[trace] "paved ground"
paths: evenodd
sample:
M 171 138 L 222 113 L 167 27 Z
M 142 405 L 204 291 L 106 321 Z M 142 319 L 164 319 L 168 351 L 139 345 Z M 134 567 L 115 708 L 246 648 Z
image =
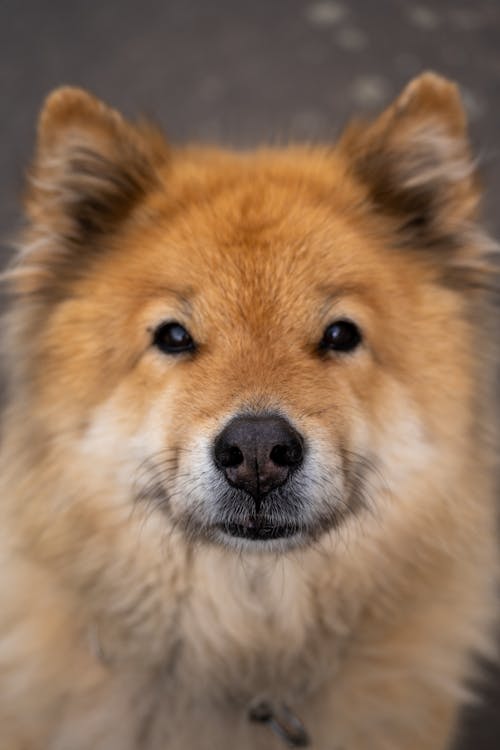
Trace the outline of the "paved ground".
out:
M 0 235 L 7 239 L 17 224 L 23 172 L 32 147 L 36 113 L 45 94 L 53 87 L 67 82 L 85 86 L 129 114 L 144 111 L 158 117 L 174 140 L 207 139 L 245 146 L 264 140 L 284 140 L 289 138 L 332 139 L 352 111 L 370 113 L 386 103 L 412 75 L 430 67 L 461 82 L 470 116 L 473 139 L 480 155 L 488 197 L 485 204 L 486 219 L 493 231 L 500 235 L 500 212 L 496 206 L 500 188 L 500 0 L 427 0 L 428 4 L 391 0 L 321 0 L 153 0 L 112 2 L 59 0 L 1 0 L 0 9 Z M 500 748 L 500 689 L 489 688 L 487 705 L 470 713 L 459 750 L 492 750 Z M 9 255 L 5 240 L 2 257 Z

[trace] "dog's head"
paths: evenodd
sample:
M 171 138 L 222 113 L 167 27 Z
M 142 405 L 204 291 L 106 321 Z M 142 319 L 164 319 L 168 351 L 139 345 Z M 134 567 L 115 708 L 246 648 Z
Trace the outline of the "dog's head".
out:
M 40 119 L 38 147 L 26 203 L 30 225 L 21 256 L 9 274 L 15 295 L 9 345 L 11 397 L 35 444 L 57 452 L 61 473 L 76 465 L 90 485 L 114 486 L 130 506 L 145 504 L 161 525 L 180 527 L 187 535 L 237 547 L 271 551 L 308 543 L 352 517 L 404 499 L 406 488 L 428 472 L 447 472 L 469 423 L 473 390 L 474 326 L 469 313 L 482 282 L 484 241 L 473 227 L 478 192 L 467 144 L 464 116 L 456 87 L 429 73 L 411 83 L 393 105 L 374 122 L 349 126 L 335 148 L 290 148 L 239 154 L 208 148 L 170 148 L 156 129 L 142 123 L 133 125 L 83 91 L 63 88 L 50 96 Z M 104 490 L 99 503 L 113 502 Z

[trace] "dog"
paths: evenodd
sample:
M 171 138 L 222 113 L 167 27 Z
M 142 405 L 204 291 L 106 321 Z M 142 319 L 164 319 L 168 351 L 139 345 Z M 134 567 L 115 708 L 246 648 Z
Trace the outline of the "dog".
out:
M 493 656 L 497 576 L 494 406 L 496 247 L 478 221 L 480 186 L 468 143 L 466 120 L 456 85 L 431 72 L 412 80 L 395 101 L 373 121 L 351 123 L 334 146 L 295 146 L 242 153 L 196 145 L 172 147 L 155 125 L 129 121 L 85 91 L 66 87 L 52 93 L 43 106 L 25 200 L 27 223 L 14 261 L 3 276 L 10 302 L 4 322 L 3 359 L 7 379 L 0 466 L 0 721 L 2 750 L 277 750 L 286 746 L 334 750 L 443 750 L 452 744 L 460 708 L 472 691 L 478 659 Z

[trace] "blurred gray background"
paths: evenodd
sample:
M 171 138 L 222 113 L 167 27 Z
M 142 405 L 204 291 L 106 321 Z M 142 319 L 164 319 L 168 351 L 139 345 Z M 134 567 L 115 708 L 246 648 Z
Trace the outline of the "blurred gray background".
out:
M 155 0 L 110 2 L 94 0 L 0 0 L 0 263 L 9 256 L 9 241 L 19 224 L 23 176 L 32 152 L 37 112 L 45 95 L 55 86 L 68 83 L 86 87 L 127 114 L 147 113 L 160 121 L 173 141 L 199 139 L 245 147 L 264 141 L 279 143 L 291 139 L 332 140 L 352 113 L 370 115 L 385 105 L 412 76 L 429 67 L 460 82 L 469 114 L 472 138 L 478 155 L 486 189 L 485 221 L 495 235 L 500 236 L 500 111 L 500 0 L 428 0 L 424 3 L 399 0 Z M 499 750 L 500 741 L 500 675 L 491 670 L 491 680 L 483 687 L 483 703 L 467 712 L 457 747 L 461 750 Z

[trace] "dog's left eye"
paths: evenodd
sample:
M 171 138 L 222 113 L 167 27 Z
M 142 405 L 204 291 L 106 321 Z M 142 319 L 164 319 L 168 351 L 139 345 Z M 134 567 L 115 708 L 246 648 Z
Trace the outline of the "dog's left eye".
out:
M 357 325 L 351 321 L 345 319 L 341 319 L 334 322 L 327 326 L 324 332 L 320 345 L 320 350 L 331 350 L 341 352 L 349 352 L 355 349 L 361 343 L 362 337 L 361 332 Z
M 153 344 L 164 353 L 176 354 L 195 350 L 195 344 L 193 338 L 185 328 L 177 321 L 162 323 L 155 331 L 153 337 Z

